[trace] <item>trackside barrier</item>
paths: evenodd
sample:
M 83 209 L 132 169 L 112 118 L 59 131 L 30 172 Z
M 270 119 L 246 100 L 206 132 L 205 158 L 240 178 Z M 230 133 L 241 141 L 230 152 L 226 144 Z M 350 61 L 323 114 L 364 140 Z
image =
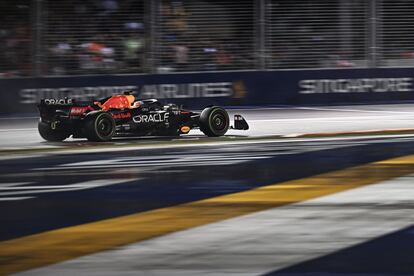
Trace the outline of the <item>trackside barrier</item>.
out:
M 198 108 L 208 105 L 236 106 L 241 105 L 301 105 L 355 103 L 366 103 L 390 101 L 409 101 L 414 100 L 414 68 L 409 68 L 391 69 L 351 69 L 329 70 L 263 71 L 254 71 L 210 73 L 164 74 L 150 75 L 125 75 L 39 78 L 0 79 L 0 91 L 2 98 L 0 113 L 36 112 L 36 104 L 43 98 L 61 98 L 68 97 L 80 101 L 102 98 L 126 90 L 135 90 L 139 98 L 155 98 L 162 99 L 165 103 L 172 102 L 183 105 L 188 108 Z

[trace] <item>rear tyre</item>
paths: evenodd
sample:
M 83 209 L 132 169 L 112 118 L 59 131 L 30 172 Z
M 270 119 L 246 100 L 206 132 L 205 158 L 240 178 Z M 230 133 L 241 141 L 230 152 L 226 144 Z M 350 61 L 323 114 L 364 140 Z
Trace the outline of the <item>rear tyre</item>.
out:
M 69 137 L 71 135 L 61 129 L 52 129 L 51 125 L 52 124 L 40 121 L 38 123 L 38 129 L 40 136 L 44 139 L 48 141 L 55 142 L 62 141 Z
M 85 118 L 84 129 L 84 133 L 86 137 L 89 141 L 96 141 L 101 142 L 106 141 L 110 141 L 115 133 L 115 127 L 116 125 L 114 120 L 109 113 L 101 112 L 91 113 Z
M 230 125 L 230 122 L 228 114 L 226 110 L 222 108 L 217 106 L 212 106 L 214 107 L 209 107 L 204 109 L 201 114 L 199 119 L 200 129 L 204 134 L 210 137 L 214 137 L 223 136 L 227 131 Z

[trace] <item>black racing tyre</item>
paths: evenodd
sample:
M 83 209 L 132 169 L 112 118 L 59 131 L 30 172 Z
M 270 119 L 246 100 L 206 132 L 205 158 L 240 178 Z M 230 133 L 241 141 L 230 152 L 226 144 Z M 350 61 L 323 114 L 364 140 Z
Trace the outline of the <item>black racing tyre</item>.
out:
M 63 141 L 71 135 L 69 133 L 61 129 L 52 129 L 51 125 L 52 124 L 40 121 L 38 123 L 38 131 L 41 137 L 46 140 L 49 141 L 55 142 L 59 141 Z
M 230 126 L 230 122 L 228 114 L 226 110 L 222 108 L 217 106 L 212 106 L 214 107 L 209 107 L 204 109 L 201 113 L 199 120 L 200 130 L 206 135 L 210 137 L 215 137 L 222 136 L 226 133 Z
M 84 126 L 84 133 L 86 138 L 90 141 L 96 141 L 101 142 L 106 141 L 110 141 L 115 133 L 115 128 L 116 124 L 114 120 L 110 114 L 105 112 L 90 113 L 85 119 Z

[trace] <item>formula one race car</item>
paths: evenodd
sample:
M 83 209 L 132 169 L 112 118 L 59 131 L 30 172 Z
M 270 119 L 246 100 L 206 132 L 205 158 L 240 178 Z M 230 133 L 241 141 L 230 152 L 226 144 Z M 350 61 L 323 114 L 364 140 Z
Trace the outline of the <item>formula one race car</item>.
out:
M 84 102 L 77 102 L 69 98 L 59 99 L 43 99 L 38 106 L 40 113 L 40 120 L 38 124 L 38 129 L 41 137 L 48 141 L 62 141 L 72 135 L 73 138 L 86 138 L 91 141 L 108 141 L 115 137 L 142 136 L 176 136 L 189 133 L 190 129 L 199 128 L 206 136 L 215 137 L 224 135 L 230 127 L 234 129 L 246 130 L 250 127 L 241 115 L 234 115 L 234 126 L 230 126 L 229 116 L 226 110 L 217 106 L 206 107 L 201 113 L 185 110 L 174 104 L 163 105 L 157 99 L 138 100 L 128 91 L 120 95 L 116 95 L 98 101 Z

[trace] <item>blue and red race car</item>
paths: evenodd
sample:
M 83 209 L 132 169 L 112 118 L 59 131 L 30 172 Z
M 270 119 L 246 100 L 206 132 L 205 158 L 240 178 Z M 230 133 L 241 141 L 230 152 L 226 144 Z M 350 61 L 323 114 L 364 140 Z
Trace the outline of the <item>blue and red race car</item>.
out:
M 191 129 L 198 128 L 206 135 L 212 137 L 223 136 L 230 127 L 234 129 L 246 130 L 250 127 L 241 115 L 234 115 L 234 126 L 230 126 L 230 120 L 227 111 L 221 107 L 215 106 L 206 107 L 200 112 L 185 110 L 174 104 L 164 105 L 156 99 L 136 100 L 130 91 L 119 95 L 115 95 L 98 101 L 84 102 L 77 102 L 69 98 L 61 99 L 43 99 L 38 106 L 40 113 L 40 120 L 38 124 L 39 133 L 46 141 L 62 141 L 71 136 L 75 138 L 86 138 L 91 141 L 109 141 L 114 137 L 145 136 L 176 136 L 189 133 Z

